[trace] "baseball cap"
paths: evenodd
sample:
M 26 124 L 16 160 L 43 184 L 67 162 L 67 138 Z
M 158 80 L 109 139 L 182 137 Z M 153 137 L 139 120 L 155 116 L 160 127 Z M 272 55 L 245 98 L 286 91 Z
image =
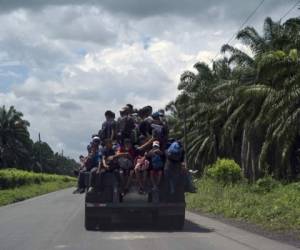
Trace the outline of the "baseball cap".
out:
M 160 142 L 158 141 L 154 141 L 152 145 L 154 147 L 160 147 Z

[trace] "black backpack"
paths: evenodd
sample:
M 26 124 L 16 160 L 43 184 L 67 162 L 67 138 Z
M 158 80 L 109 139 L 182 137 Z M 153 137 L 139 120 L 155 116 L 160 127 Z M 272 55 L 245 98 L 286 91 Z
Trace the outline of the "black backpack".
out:
M 131 138 L 132 132 L 132 131 L 135 127 L 134 119 L 132 117 L 128 116 L 123 116 L 125 117 L 121 117 L 119 121 L 118 128 L 119 132 L 123 138 Z

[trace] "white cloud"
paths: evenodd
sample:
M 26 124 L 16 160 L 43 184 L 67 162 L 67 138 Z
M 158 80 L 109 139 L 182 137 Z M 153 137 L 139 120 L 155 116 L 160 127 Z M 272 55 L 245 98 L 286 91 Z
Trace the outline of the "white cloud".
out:
M 191 70 L 193 65 L 199 60 L 210 64 L 222 44 L 230 38 L 240 24 L 243 17 L 253 9 L 254 2 L 240 5 L 240 1 L 232 0 L 225 4 L 215 0 L 208 3 L 190 0 L 188 5 L 182 1 L 154 1 L 142 4 L 138 1 L 86 1 L 84 5 L 79 0 L 56 1 L 46 1 L 32 0 L 24 1 L 14 0 L 5 2 L 0 0 L 2 10 L 0 17 L 0 105 L 14 105 L 24 113 L 26 119 L 31 122 L 31 135 L 36 139 L 39 132 L 46 141 L 57 151 L 64 149 L 65 154 L 75 157 L 84 151 L 92 133 L 97 132 L 106 109 L 117 111 L 124 104 L 131 103 L 139 107 L 149 104 L 156 108 L 162 107 L 176 96 L 179 77 L 184 70 Z M 268 11 L 276 16 L 281 14 L 281 4 Z M 241 13 L 236 13 L 237 3 L 242 8 Z M 246 47 L 236 43 L 238 47 L 248 52 Z M 261 25 L 263 13 L 258 19 Z M 4 94 L 1 84 L 6 85 Z

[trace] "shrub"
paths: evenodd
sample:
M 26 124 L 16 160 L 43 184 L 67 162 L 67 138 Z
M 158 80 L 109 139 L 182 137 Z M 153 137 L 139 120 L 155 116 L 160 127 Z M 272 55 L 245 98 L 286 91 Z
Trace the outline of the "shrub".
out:
M 281 185 L 280 182 L 274 179 L 270 176 L 269 176 L 262 178 L 256 181 L 255 185 L 252 186 L 251 190 L 255 192 L 269 192 Z
M 225 184 L 235 183 L 241 180 L 242 180 L 242 174 L 240 166 L 233 160 L 229 159 L 218 159 L 215 163 L 209 166 L 208 167 L 206 171 L 206 176 L 210 178 L 214 179 Z
M 0 170 L 0 189 L 6 189 L 13 188 L 25 185 L 38 184 L 40 184 L 44 182 L 59 181 L 67 182 L 72 181 L 75 179 L 67 176 L 63 176 L 51 174 L 36 173 L 15 169 L 2 169 L 4 170 Z

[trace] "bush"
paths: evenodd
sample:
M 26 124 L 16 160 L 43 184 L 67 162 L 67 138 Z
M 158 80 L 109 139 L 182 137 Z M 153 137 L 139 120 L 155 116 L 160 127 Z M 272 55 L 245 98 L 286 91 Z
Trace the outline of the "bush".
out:
M 67 182 L 72 181 L 75 179 L 67 176 L 63 176 L 51 174 L 35 173 L 21 170 L 13 169 L 2 169 L 4 170 L 0 170 L 0 189 L 8 189 L 17 187 L 25 185 L 38 184 L 40 184 L 44 182 L 61 181 Z
M 214 179 L 225 184 L 235 183 L 241 180 L 242 180 L 242 175 L 240 166 L 233 160 L 229 159 L 218 159 L 215 163 L 209 166 L 208 167 L 206 171 L 206 176 L 210 178 Z
M 269 192 L 276 188 L 280 186 L 281 184 L 280 182 L 274 179 L 270 176 L 269 176 L 262 178 L 256 181 L 255 185 L 252 186 L 251 190 L 255 192 Z

